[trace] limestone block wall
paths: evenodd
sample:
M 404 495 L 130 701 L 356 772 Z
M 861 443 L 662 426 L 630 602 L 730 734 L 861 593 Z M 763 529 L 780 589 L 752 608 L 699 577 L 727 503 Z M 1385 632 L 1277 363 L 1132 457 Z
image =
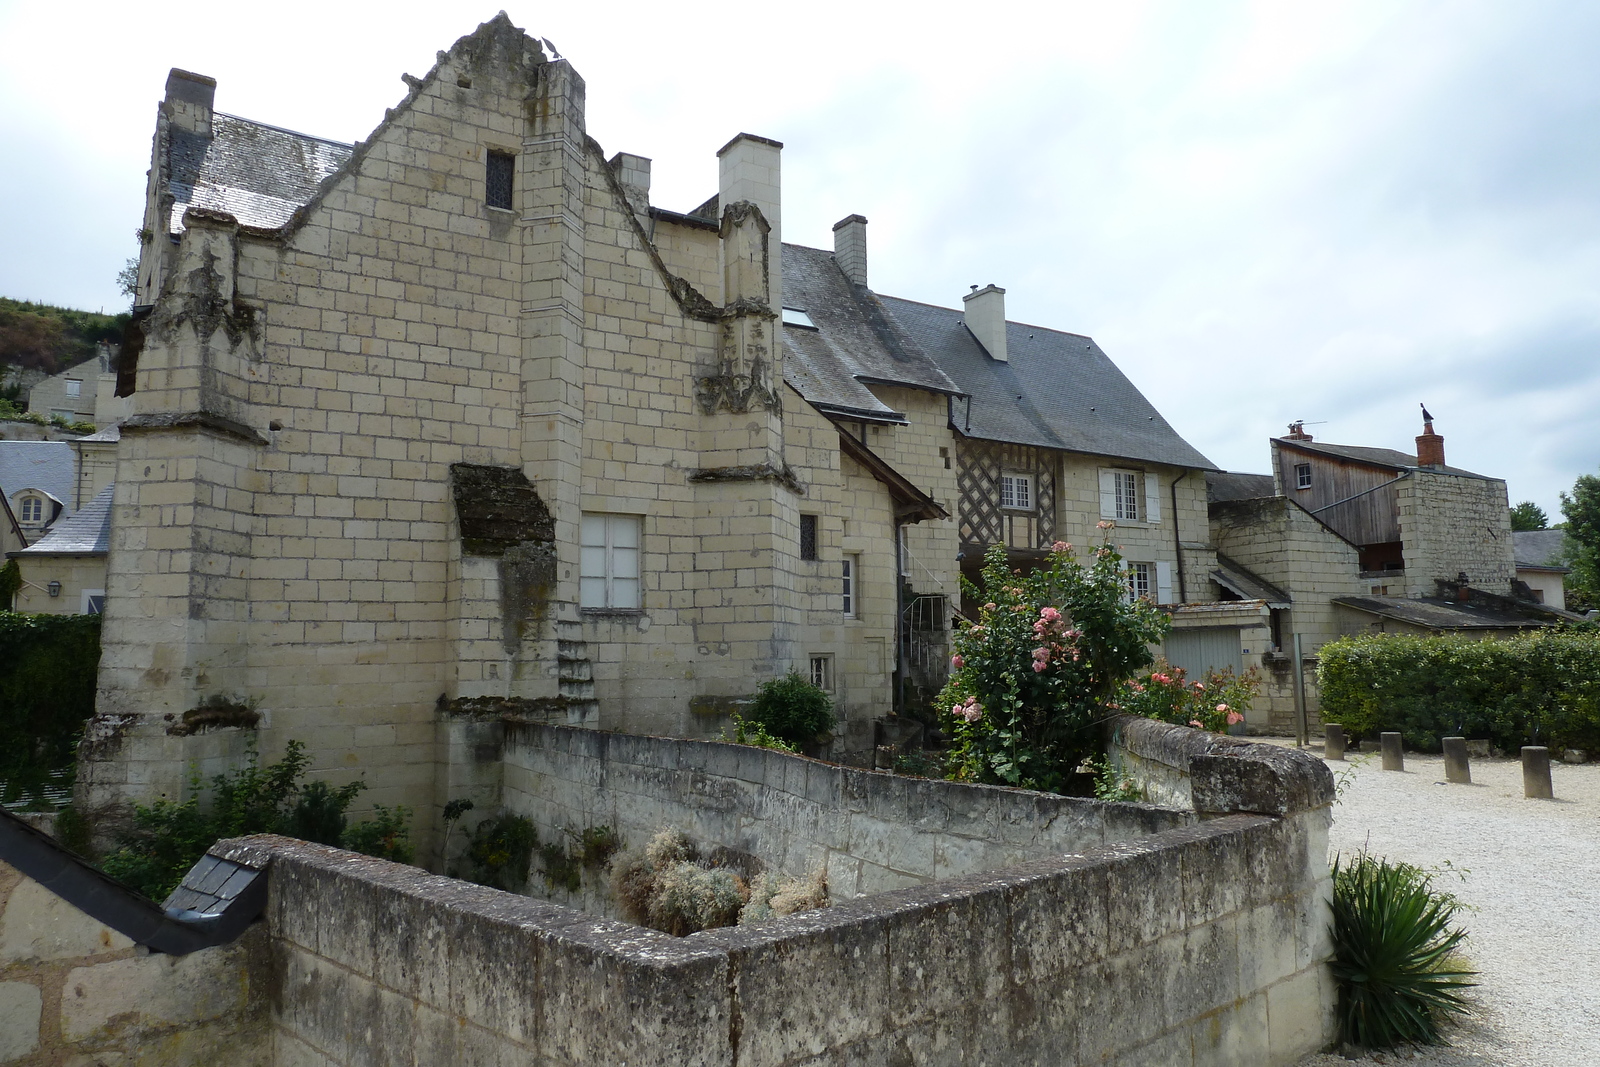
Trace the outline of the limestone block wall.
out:
M 1171 569 L 1171 594 L 1175 602 L 1183 594 L 1191 604 L 1212 599 L 1210 573 L 1215 561 L 1215 549 L 1211 546 L 1203 474 L 1155 464 L 1138 464 L 1098 457 L 1063 454 L 1059 484 L 1057 536 L 1088 552 L 1098 545 L 1102 536 L 1096 525 L 1102 520 L 1099 471 L 1104 468 L 1143 470 L 1146 478 L 1157 480 L 1161 513 L 1156 521 L 1118 521 L 1111 542 L 1120 546 L 1125 557 L 1134 562 L 1166 563 Z M 1184 573 L 1181 591 L 1177 567 L 1181 545 Z M 1176 484 L 1177 511 L 1173 509 L 1174 484 Z
M 1465 571 L 1473 587 L 1508 596 L 1516 573 L 1506 484 L 1503 480 L 1438 473 L 1419 469 L 1396 485 L 1401 535 L 1406 567 L 1405 596 L 1437 596 L 1436 579 L 1454 580 Z
M 799 877 L 823 869 L 836 900 L 940 881 L 1021 863 L 1046 853 L 1072 852 L 1175 828 L 1193 820 L 1183 811 L 917 778 L 849 767 L 749 746 L 610 733 L 539 724 L 505 724 L 503 805 L 534 820 L 543 840 L 562 840 L 563 831 L 610 825 L 630 844 L 642 844 L 661 828 L 677 827 L 707 849 L 719 846 L 759 858 L 770 867 Z
M 6 864 L 0 862 L 0 1064 L 58 1067 L 113 1063 L 123 1067 L 201 1067 L 222 1063 L 266 1067 L 274 1062 L 268 1040 L 266 986 L 270 975 L 264 930 L 257 928 L 235 943 L 178 957 L 147 953 Z
M 758 749 L 732 750 L 725 768 L 688 755 L 730 751 L 728 746 L 527 727 L 523 773 L 532 781 L 533 747 L 572 762 L 572 775 L 593 778 L 604 756 L 639 776 L 676 776 L 683 799 L 708 828 L 719 804 L 788 824 L 807 787 L 830 793 L 845 825 L 866 813 L 901 819 L 894 836 L 909 842 L 948 831 L 951 820 L 989 821 L 991 839 L 1012 838 L 1013 864 L 852 899 L 764 924 L 708 931 L 682 939 L 327 848 L 265 837 L 230 844 L 271 853 L 268 927 L 277 964 L 273 1023 L 278 1063 L 493 1062 L 773 1065 L 874 1062 L 1157 1063 L 1184 1067 L 1286 1065 L 1332 1040 L 1334 995 L 1328 975 L 1326 828 L 1333 783 L 1325 767 L 1303 755 L 1146 722 L 1117 732 L 1113 750 L 1140 757 L 1127 765 L 1154 789 L 1189 797 L 1202 812 L 1105 805 L 853 771 Z M 1098 807 L 1105 820 L 1168 819 L 1172 826 L 1105 844 L 1043 840 L 1053 823 L 1088 828 Z M 895 840 L 863 832 L 860 847 L 883 854 Z M 641 762 L 654 749 L 681 757 L 679 763 Z M 572 793 L 571 784 L 546 779 L 553 796 Z M 840 795 L 851 780 L 866 784 L 858 797 Z M 1009 804 L 1016 821 L 995 821 Z
M 104 556 L 32 556 L 17 557 L 24 585 L 17 592 L 14 602 L 16 611 L 49 614 L 79 614 L 85 611 L 83 592 L 93 590 L 103 597 L 106 583 L 106 561 Z M 51 597 L 48 586 L 53 580 L 61 583 L 59 595 Z

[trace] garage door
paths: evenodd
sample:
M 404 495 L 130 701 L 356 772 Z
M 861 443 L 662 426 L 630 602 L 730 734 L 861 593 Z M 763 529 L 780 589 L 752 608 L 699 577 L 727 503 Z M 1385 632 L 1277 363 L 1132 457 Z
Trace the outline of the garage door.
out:
M 1234 627 L 1225 628 L 1187 629 L 1169 633 L 1164 646 L 1164 656 L 1172 665 L 1184 668 L 1189 679 L 1198 680 L 1209 670 L 1220 670 L 1231 667 L 1236 673 L 1242 671 L 1241 641 L 1239 628 Z

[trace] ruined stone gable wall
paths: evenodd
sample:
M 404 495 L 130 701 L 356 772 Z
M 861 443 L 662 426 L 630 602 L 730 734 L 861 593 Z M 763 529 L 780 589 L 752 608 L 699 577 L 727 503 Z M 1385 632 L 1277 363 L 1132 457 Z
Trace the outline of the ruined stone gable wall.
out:
M 1418 469 L 1396 486 L 1405 563 L 1405 596 L 1438 596 L 1436 580 L 1455 580 L 1459 572 L 1466 572 L 1473 587 L 1508 596 L 1515 576 L 1514 546 L 1510 528 L 1507 490 L 1505 481 L 1444 474 Z

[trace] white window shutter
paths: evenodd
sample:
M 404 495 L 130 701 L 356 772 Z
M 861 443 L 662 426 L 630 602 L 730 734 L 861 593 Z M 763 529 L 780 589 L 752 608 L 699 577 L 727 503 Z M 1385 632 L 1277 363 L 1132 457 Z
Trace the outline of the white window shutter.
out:
M 1102 518 L 1110 519 L 1115 517 L 1116 511 L 1116 495 L 1114 473 L 1111 469 L 1103 468 L 1099 470 L 1100 502 L 1100 510 Z
M 1157 561 L 1155 565 L 1157 582 L 1157 602 L 1161 604 L 1173 604 L 1172 579 L 1172 564 L 1168 561 Z
M 1145 500 L 1145 519 L 1148 523 L 1157 524 L 1161 522 L 1161 492 L 1159 475 L 1148 471 L 1144 476 Z

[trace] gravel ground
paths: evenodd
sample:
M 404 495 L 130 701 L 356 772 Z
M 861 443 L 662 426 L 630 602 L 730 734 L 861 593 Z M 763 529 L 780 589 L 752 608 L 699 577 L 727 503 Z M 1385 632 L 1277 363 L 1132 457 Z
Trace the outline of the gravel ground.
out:
M 1431 868 L 1451 864 L 1465 875 L 1445 875 L 1438 882 L 1475 909 L 1457 918 L 1470 932 L 1465 951 L 1480 973 L 1476 1018 L 1448 1034 L 1452 1047 L 1373 1055 L 1356 1063 L 1402 1062 L 1435 1067 L 1589 1067 L 1600 1064 L 1600 939 L 1594 936 L 1600 917 L 1600 764 L 1552 766 L 1555 801 L 1524 800 L 1519 760 L 1473 759 L 1471 785 L 1445 784 L 1442 757 L 1406 753 L 1404 772 L 1382 772 L 1377 754 L 1352 755 L 1349 763 L 1330 762 L 1341 788 L 1329 841 L 1331 849 L 1351 853 L 1367 848 L 1372 854 Z M 1318 1055 L 1302 1061 L 1301 1067 L 1344 1067 L 1352 1061 L 1336 1055 Z

